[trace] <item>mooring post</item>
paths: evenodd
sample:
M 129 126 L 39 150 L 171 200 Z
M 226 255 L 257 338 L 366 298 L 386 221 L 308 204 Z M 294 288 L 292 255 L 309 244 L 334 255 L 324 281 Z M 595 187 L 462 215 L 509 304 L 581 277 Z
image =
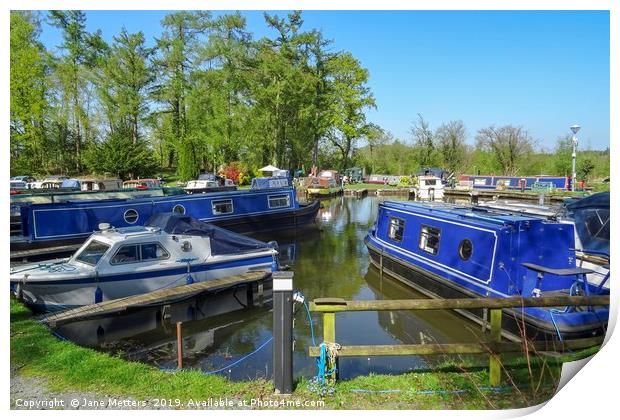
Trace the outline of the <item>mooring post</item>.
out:
M 274 387 L 275 393 L 280 394 L 291 394 L 293 386 L 293 278 L 293 271 L 277 271 L 272 274 L 273 282 L 273 326 L 274 342 L 273 353 Z
M 182 330 L 182 322 L 177 322 L 176 325 L 177 347 L 177 359 L 178 369 L 182 369 L 183 365 L 183 351 Z
M 325 312 L 323 315 L 323 341 L 326 343 L 336 343 L 335 313 L 336 312 Z M 333 372 L 328 375 L 331 380 L 336 381 L 338 374 L 338 358 L 336 357 L 334 361 Z
M 491 353 L 489 357 L 489 381 L 491 386 L 499 386 L 501 379 L 501 370 L 500 353 Z M 493 343 L 497 343 L 501 342 L 502 309 L 491 309 L 491 340 Z

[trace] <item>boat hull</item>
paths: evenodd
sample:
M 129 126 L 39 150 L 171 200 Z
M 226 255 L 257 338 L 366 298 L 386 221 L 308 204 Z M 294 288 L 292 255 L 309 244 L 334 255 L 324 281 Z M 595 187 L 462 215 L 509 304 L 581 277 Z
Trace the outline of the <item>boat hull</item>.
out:
M 174 267 L 164 269 L 91 277 L 79 277 L 60 280 L 38 281 L 11 281 L 11 291 L 29 307 L 38 312 L 50 312 L 68 309 L 114 299 L 141 294 L 197 282 L 203 282 L 256 271 L 272 272 L 274 258 L 271 254 L 253 255 L 243 258 L 236 257 L 197 265 L 193 266 L 188 274 L 187 265 L 178 265 Z
M 313 222 L 317 214 L 320 207 L 320 201 L 314 201 L 306 205 L 300 204 L 298 208 L 292 208 L 289 210 L 272 213 L 261 213 L 249 215 L 241 215 L 234 217 L 227 218 L 206 220 L 210 223 L 243 234 L 253 233 L 284 229 L 292 229 Z M 46 240 L 39 240 L 33 241 L 23 238 L 12 237 L 10 248 L 12 252 L 23 251 L 54 247 L 73 244 L 80 244 L 93 232 L 86 232 L 77 237 L 63 238 L 57 238 Z
M 369 252 L 371 264 L 379 269 L 381 273 L 389 275 L 429 297 L 446 299 L 459 298 L 474 298 L 487 297 L 464 288 L 445 278 L 381 250 L 382 249 L 367 236 L 365 242 Z M 558 342 L 558 329 L 562 340 L 582 338 L 605 335 L 606 329 L 606 322 L 588 323 L 570 326 L 562 326 L 557 329 L 553 324 L 532 316 L 519 310 L 511 309 L 503 309 L 502 328 L 506 337 L 515 340 L 521 339 L 524 335 L 531 340 L 548 342 L 548 350 L 554 350 L 554 344 Z M 473 309 L 471 310 L 457 310 L 456 312 L 477 323 L 485 324 L 484 309 Z

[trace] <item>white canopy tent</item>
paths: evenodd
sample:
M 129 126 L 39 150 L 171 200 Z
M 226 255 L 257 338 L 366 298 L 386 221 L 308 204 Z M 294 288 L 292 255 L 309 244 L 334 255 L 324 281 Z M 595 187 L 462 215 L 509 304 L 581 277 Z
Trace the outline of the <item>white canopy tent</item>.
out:
M 272 165 L 268 165 L 258 170 L 262 172 L 263 176 L 268 176 L 268 177 L 281 175 L 282 171 L 282 170 Z

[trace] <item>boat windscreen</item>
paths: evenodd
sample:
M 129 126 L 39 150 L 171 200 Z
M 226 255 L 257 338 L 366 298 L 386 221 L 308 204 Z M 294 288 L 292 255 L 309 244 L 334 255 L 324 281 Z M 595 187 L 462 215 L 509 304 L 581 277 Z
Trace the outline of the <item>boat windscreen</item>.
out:
M 94 240 L 85 248 L 85 249 L 76 256 L 76 261 L 82 262 L 91 265 L 96 265 L 101 258 L 107 251 L 111 247 L 104 243 Z
M 574 219 L 577 232 L 583 248 L 587 250 L 603 252 L 609 254 L 610 250 L 610 220 L 609 193 L 599 193 L 570 203 L 566 205 L 568 216 Z
M 254 239 L 198 220 L 189 216 L 181 215 L 177 213 L 158 213 L 151 216 L 145 226 L 158 227 L 163 231 L 170 234 L 180 234 L 201 236 L 210 238 L 211 248 L 212 255 L 223 255 L 243 253 L 263 249 L 268 249 L 272 247 L 268 244 Z

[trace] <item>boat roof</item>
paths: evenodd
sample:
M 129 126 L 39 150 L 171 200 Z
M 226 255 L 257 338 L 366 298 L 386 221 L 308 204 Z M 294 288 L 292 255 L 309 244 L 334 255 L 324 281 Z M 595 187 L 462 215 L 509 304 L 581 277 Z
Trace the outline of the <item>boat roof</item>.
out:
M 266 243 L 201 221 L 192 217 L 175 213 L 157 213 L 150 217 L 145 226 L 147 228 L 154 228 L 170 234 L 208 237 L 210 240 L 212 255 L 236 254 L 262 249 L 268 249 L 272 247 Z
M 498 210 L 468 205 L 460 205 L 438 202 L 426 203 L 386 201 L 382 205 L 386 207 L 407 212 L 414 212 L 427 214 L 431 213 L 443 218 L 453 220 L 466 220 L 473 224 L 497 227 L 497 226 L 518 224 L 526 222 L 542 222 L 541 218 L 520 214 L 514 214 Z
M 98 232 L 101 235 L 110 240 L 114 241 L 123 240 L 131 237 L 135 237 L 144 235 L 148 235 L 157 234 L 161 233 L 161 229 L 155 227 L 141 226 L 131 226 L 129 227 L 115 228 L 111 228 L 107 230 L 102 230 Z

